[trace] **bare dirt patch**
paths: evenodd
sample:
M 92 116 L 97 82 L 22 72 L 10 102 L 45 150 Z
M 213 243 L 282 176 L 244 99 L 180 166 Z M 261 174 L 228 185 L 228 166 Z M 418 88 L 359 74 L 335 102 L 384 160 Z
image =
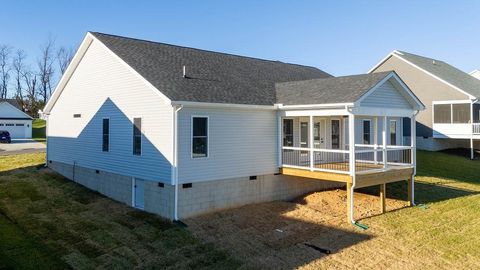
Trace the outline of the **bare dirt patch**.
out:
M 316 192 L 302 196 L 292 202 L 303 205 L 318 211 L 333 218 L 345 219 L 346 215 L 347 195 L 345 190 L 337 189 L 333 190 Z M 356 192 L 354 197 L 355 211 L 355 218 L 360 219 L 381 214 L 380 207 L 380 200 L 378 196 L 374 196 L 367 194 Z M 402 208 L 407 206 L 407 202 L 400 200 L 387 198 L 386 201 L 387 211 L 390 211 Z
M 369 231 L 362 231 L 346 222 L 346 190 L 332 190 L 309 194 L 301 197 L 291 202 L 275 202 L 251 205 L 235 209 L 218 212 L 189 219 L 185 221 L 189 226 L 190 231 L 205 241 L 215 243 L 221 247 L 232 252 L 238 258 L 254 268 L 271 269 L 290 269 L 305 266 L 315 261 L 339 253 L 343 250 L 369 240 L 375 236 Z M 371 195 L 356 193 L 355 197 L 357 214 L 362 217 L 379 213 L 379 198 Z M 405 206 L 406 202 L 395 200 L 387 200 L 388 209 L 400 208 Z M 325 254 L 330 251 L 332 255 Z

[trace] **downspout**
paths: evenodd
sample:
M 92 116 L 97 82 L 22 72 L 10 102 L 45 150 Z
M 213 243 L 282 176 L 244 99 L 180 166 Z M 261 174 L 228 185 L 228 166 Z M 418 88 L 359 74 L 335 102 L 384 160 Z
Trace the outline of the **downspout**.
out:
M 355 161 L 356 163 L 355 156 L 355 116 L 352 111 L 353 107 L 351 107 L 345 106 L 346 110 L 350 111 L 349 120 L 349 136 L 350 158 L 350 173 L 352 181 L 352 185 L 350 191 L 350 222 L 355 225 L 356 223 L 355 219 L 354 218 L 354 190 L 356 186 L 356 178 L 355 165 L 356 167 Z M 351 121 L 350 117 L 352 117 L 354 121 Z
M 416 111 L 411 118 L 415 119 L 411 121 L 410 133 L 412 150 L 411 148 L 412 158 L 412 163 L 414 164 L 411 185 L 411 196 L 412 196 L 411 200 L 412 206 L 415 206 L 415 180 L 417 163 L 416 162 L 416 148 L 417 150 L 416 143 L 416 117 L 420 112 L 421 111 L 417 110 Z
M 174 220 L 177 221 L 178 219 L 178 112 L 184 107 L 181 105 L 179 106 L 174 106 L 173 109 L 173 154 L 172 152 L 173 158 L 173 163 L 171 175 L 172 175 L 172 184 L 173 182 L 175 186 L 174 199 Z
M 44 167 L 48 167 L 48 163 L 49 159 L 48 160 L 49 146 L 48 140 L 49 134 L 49 114 L 45 114 L 45 113 L 43 114 L 46 122 L 46 139 L 45 137 L 46 148 L 45 163 Z M 33 127 L 32 128 L 33 130 Z

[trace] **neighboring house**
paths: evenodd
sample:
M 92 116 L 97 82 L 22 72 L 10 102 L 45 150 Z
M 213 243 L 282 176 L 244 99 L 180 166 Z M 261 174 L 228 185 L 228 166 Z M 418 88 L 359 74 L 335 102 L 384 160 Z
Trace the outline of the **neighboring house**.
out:
M 380 184 L 384 189 L 387 182 L 409 180 L 410 200 L 413 201 L 413 180 L 415 164 L 415 140 L 403 146 L 402 122 L 405 117 L 413 119 L 423 105 L 394 72 L 334 78 L 317 68 L 195 49 L 98 33 L 88 33 L 43 111 L 47 119 L 47 163 L 50 168 L 79 183 L 126 204 L 175 220 L 219 209 L 266 201 L 290 199 L 311 191 L 347 185 L 350 221 L 353 220 L 353 189 L 360 187 Z
M 471 72 L 468 74 L 480 80 L 480 72 L 479 70 L 475 70 Z
M 23 112 L 17 101 L 14 99 L 0 99 L 0 130 L 4 130 L 8 131 L 13 139 L 28 139 L 32 137 L 32 119 L 30 116 Z
M 417 148 L 436 151 L 451 148 L 463 147 L 471 149 L 471 158 L 474 159 L 474 148 L 480 148 L 480 105 L 478 101 L 480 94 L 480 81 L 466 73 L 442 61 L 401 51 L 393 51 L 371 69 L 369 73 L 381 72 L 393 70 L 403 79 L 408 86 L 425 105 L 427 109 L 419 114 L 417 118 Z M 404 135 L 411 136 L 408 132 Z M 408 127 L 404 130 L 408 131 Z

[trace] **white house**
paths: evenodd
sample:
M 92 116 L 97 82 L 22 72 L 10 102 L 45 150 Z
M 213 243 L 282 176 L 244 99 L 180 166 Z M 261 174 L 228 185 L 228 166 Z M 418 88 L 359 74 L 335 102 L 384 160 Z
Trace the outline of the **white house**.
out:
M 0 130 L 4 130 L 8 131 L 13 139 L 30 139 L 32 136 L 32 119 L 30 116 L 23 112 L 15 99 L 0 99 Z
M 412 122 L 423 105 L 394 72 L 342 77 L 335 78 L 317 68 L 214 52 L 91 32 L 86 36 L 44 110 L 47 120 L 47 163 L 50 168 L 79 183 L 119 201 L 171 219 L 180 219 L 218 209 L 265 201 L 290 199 L 310 191 L 346 185 L 348 193 L 348 219 L 353 222 L 353 189 L 378 184 L 384 189 L 387 182 L 409 180 L 409 200 L 413 202 L 413 180 L 415 172 L 415 140 L 405 144 L 402 135 L 402 119 L 409 118 Z

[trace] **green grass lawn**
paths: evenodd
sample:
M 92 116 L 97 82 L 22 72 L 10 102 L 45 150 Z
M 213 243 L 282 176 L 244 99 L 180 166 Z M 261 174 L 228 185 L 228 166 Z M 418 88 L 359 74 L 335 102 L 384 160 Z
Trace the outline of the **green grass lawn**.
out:
M 32 123 L 32 138 L 35 140 L 44 142 L 46 139 L 46 121 L 41 119 L 34 119 Z
M 44 153 L 29 154 L 0 157 L 0 269 L 62 269 L 66 268 L 83 269 L 105 268 L 112 269 L 152 268 L 165 269 L 235 269 L 242 265 L 226 253 L 217 249 L 211 244 L 204 244 L 191 235 L 187 230 L 154 215 L 139 211 L 120 203 L 115 202 L 95 192 L 91 191 L 48 170 L 43 168 Z
M 480 269 L 480 160 L 470 160 L 466 157 L 458 156 L 437 152 L 418 151 L 417 159 L 418 163 L 415 191 L 416 203 L 421 206 L 407 208 L 363 220 L 363 222 L 374 228 L 381 228 L 381 232 L 390 232 L 384 237 L 391 237 L 395 245 L 404 249 L 416 250 L 411 259 L 413 268 L 436 269 Z M 387 188 L 387 196 L 406 199 L 406 183 L 398 183 L 390 184 Z
M 150 268 L 173 269 L 222 269 L 245 268 L 245 264 L 231 254 L 219 250 L 212 244 L 204 244 L 186 230 L 156 216 L 136 210 L 107 198 L 74 183 L 40 166 L 45 158 L 43 153 L 0 157 L 0 268 L 39 269 L 73 268 L 78 269 L 108 268 L 113 269 Z M 480 160 L 471 161 L 466 158 L 442 153 L 419 151 L 415 193 L 417 202 L 427 207 L 411 207 L 364 219 L 360 222 L 370 226 L 369 230 L 364 232 L 371 235 L 372 239 L 355 245 L 335 254 L 318 259 L 333 267 L 339 266 L 337 259 L 344 262 L 348 259 L 353 266 L 357 256 L 367 251 L 372 256 L 385 256 L 385 261 L 394 259 L 411 268 L 436 269 L 440 268 L 459 269 L 480 269 Z M 390 198 L 406 198 L 405 181 L 388 185 L 387 194 Z M 378 190 L 370 188 L 363 191 L 378 194 Z

